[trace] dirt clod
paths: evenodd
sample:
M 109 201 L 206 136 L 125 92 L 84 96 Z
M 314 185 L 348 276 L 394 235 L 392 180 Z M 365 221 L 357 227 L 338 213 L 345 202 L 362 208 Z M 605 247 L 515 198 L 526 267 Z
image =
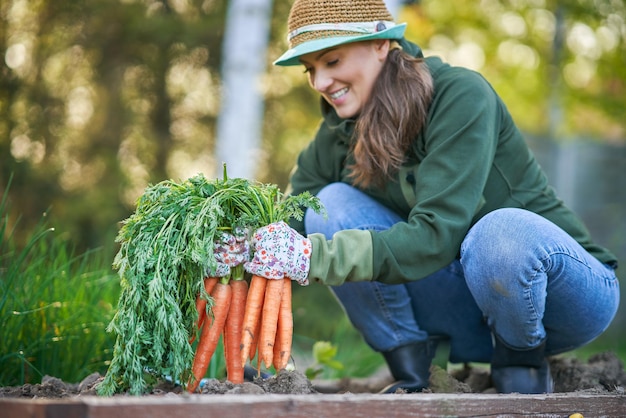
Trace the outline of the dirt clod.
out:
M 316 391 L 313 387 L 312 383 L 308 380 L 304 374 L 298 371 L 293 371 L 281 370 L 277 375 L 273 376 L 268 379 L 262 380 L 259 384 L 267 393 L 284 394 L 309 394 L 316 393 Z
M 574 358 L 553 359 L 551 362 L 551 369 L 555 382 L 555 391 L 560 392 L 567 392 L 583 390 L 602 392 L 619 392 L 623 393 L 626 386 L 626 373 L 620 359 L 616 357 L 614 353 L 610 352 L 603 352 L 589 358 L 588 362 L 584 363 Z

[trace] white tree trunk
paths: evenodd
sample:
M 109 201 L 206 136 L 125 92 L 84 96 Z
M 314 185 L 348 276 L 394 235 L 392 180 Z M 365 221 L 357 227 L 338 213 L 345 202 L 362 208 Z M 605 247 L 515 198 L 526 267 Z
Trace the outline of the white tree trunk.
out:
M 400 9 L 404 3 L 404 1 L 402 0 L 384 0 L 386 6 L 389 11 L 394 17 L 397 20 L 398 16 Z
M 262 76 L 265 70 L 267 45 L 269 37 L 272 0 L 229 0 L 222 52 L 222 89 L 221 108 L 217 123 L 217 175 L 222 176 L 222 162 L 226 162 L 229 177 L 254 178 L 259 157 L 262 134 L 263 107 L 263 97 L 260 84 Z

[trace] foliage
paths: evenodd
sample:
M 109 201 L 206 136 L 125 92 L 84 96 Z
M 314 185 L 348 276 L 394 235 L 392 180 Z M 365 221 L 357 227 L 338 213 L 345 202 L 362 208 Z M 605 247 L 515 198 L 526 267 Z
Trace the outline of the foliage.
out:
M 225 8 L 224 2 L 177 2 L 175 9 L 169 2 L 144 2 L 109 0 L 93 0 L 25 2 L 10 0 L 0 2 L 0 49 L 3 59 L 0 64 L 0 182 L 5 183 L 10 173 L 16 173 L 11 196 L 22 209 L 25 225 L 34 226 L 40 213 L 52 204 L 56 214 L 73 236 L 78 248 L 98 247 L 117 230 L 115 223 L 128 215 L 137 198 L 148 184 L 155 179 L 183 177 L 176 170 L 169 176 L 170 159 L 192 155 L 210 164 L 211 135 L 218 109 L 216 76 Z
M 3 194 L 0 204 L 0 233 L 2 237 L 0 245 L 0 318 L 2 333 L 0 340 L 0 386 L 9 386 L 39 382 L 43 375 L 52 375 L 69 382 L 78 382 L 92 372 L 104 372 L 110 354 L 106 350 L 113 345 L 113 340 L 105 331 L 105 326 L 114 313 L 112 303 L 116 300 L 119 290 L 118 282 L 108 266 L 107 256 L 103 250 L 96 250 L 77 255 L 66 240 L 53 228 L 48 227 L 47 213 L 29 235 L 23 247 L 18 246 L 14 238 L 18 230 L 19 222 L 12 226 L 9 221 L 9 208 L 7 194 Z
M 328 367 L 337 370 L 342 370 L 344 365 L 335 359 L 337 353 L 338 347 L 327 341 L 317 341 L 313 346 L 312 351 L 312 355 L 315 361 L 314 365 L 306 369 L 305 373 L 308 379 L 312 380 L 319 375 L 323 371 L 323 367 Z
M 103 396 L 126 390 L 133 394 L 141 394 L 150 388 L 150 381 L 167 376 L 181 382 L 189 382 L 194 353 L 189 337 L 194 334 L 197 321 L 196 298 L 199 294 L 211 302 L 202 285 L 204 278 L 217 270 L 212 249 L 220 231 L 238 229 L 253 231 L 263 225 L 291 218 L 301 219 L 303 215 L 302 207 L 311 207 L 318 212 L 322 210 L 319 200 L 308 193 L 284 198 L 277 186 L 254 183 L 239 178 L 229 179 L 224 168 L 224 180 L 208 181 L 201 173 L 179 184 L 169 179 L 148 187 L 138 201 L 135 213 L 124 222 L 117 239 L 121 245 L 113 263 L 120 276 L 122 288 L 117 311 L 108 329 L 117 333 L 117 338 L 110 367 L 98 391 Z
M 467 66 L 484 74 L 503 98 L 517 122 L 524 131 L 540 135 L 570 136 L 583 133 L 589 136 L 609 138 L 623 141 L 626 131 L 623 119 L 617 115 L 624 104 L 626 44 L 623 34 L 626 27 L 626 6 L 624 2 L 608 0 L 546 1 L 520 1 L 496 0 L 477 2 L 470 0 L 424 0 L 417 6 L 405 7 L 401 17 L 409 23 L 407 36 L 421 45 L 426 51 L 426 55 L 440 55 L 452 64 Z
M 216 119 L 220 109 L 221 45 L 227 2 L 188 1 L 184 2 L 93 0 L 27 2 L 11 0 L 0 3 L 0 46 L 4 59 L 0 65 L 0 182 L 5 182 L 11 172 L 17 174 L 11 194 L 23 212 L 23 222 L 31 227 L 46 208 L 53 204 L 57 218 L 73 236 L 79 249 L 99 246 L 117 231 L 115 222 L 128 216 L 147 184 L 166 178 L 186 178 L 200 171 L 213 176 L 221 165 L 214 157 Z M 626 128 L 621 111 L 624 104 L 626 43 L 623 36 L 626 14 L 623 2 L 611 0 L 548 1 L 470 0 L 426 0 L 405 5 L 398 19 L 408 23 L 407 37 L 421 45 L 428 54 L 442 55 L 448 61 L 478 69 L 494 85 L 525 132 L 564 135 L 581 131 L 621 142 Z M 253 162 L 261 180 L 285 186 L 296 156 L 314 134 L 319 118 L 318 95 L 310 88 L 300 69 L 271 67 L 270 62 L 286 49 L 285 32 L 291 0 L 274 0 L 267 73 L 262 79 L 266 102 L 262 148 Z

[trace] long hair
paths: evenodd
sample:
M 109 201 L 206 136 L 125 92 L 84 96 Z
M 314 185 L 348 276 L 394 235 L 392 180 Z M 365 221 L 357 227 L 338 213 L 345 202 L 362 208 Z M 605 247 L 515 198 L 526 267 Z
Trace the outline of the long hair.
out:
M 432 77 L 423 59 L 410 56 L 393 44 L 375 82 L 369 99 L 362 110 L 357 120 L 355 130 L 356 138 L 353 149 L 355 163 L 350 165 L 351 175 L 355 185 L 365 188 L 374 185 L 380 186 L 397 172 L 404 162 L 412 141 L 425 125 L 434 90 Z

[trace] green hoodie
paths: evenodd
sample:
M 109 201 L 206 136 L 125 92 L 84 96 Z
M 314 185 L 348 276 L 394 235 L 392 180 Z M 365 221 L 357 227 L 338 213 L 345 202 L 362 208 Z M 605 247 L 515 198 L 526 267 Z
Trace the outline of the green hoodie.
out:
M 544 173 L 527 146 L 504 104 L 488 82 L 479 74 L 466 68 L 449 66 L 436 57 L 428 57 L 426 62 L 434 80 L 434 95 L 425 128 L 415 139 L 406 161 L 393 180 L 386 183 L 385 187 L 363 190 L 370 196 L 396 212 L 406 220 L 384 231 L 347 230 L 336 233 L 331 241 L 320 234 L 309 234 L 313 246 L 309 280 L 337 286 L 345 281 L 378 281 L 391 284 L 421 279 L 451 263 L 459 254 L 460 246 L 470 227 L 484 215 L 498 208 L 522 208 L 539 214 L 565 230 L 596 258 L 605 263 L 616 263 L 615 255 L 593 243 L 589 233 L 581 221 L 555 194 Z M 339 118 L 333 109 L 322 99 L 323 120 L 314 140 L 300 154 L 290 182 L 290 193 L 297 194 L 307 190 L 316 195 L 324 186 L 334 182 L 352 183 L 347 166 L 353 160 L 350 149 L 355 120 Z M 403 50 L 420 57 L 422 52 L 416 45 L 402 40 Z M 303 222 L 293 222 L 292 227 L 305 234 Z

